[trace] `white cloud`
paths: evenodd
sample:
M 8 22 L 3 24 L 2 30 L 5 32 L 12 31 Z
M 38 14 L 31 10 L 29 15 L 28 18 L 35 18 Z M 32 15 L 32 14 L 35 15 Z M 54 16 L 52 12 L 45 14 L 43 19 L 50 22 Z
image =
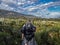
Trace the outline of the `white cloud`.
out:
M 50 14 L 48 15 L 42 13 L 38 14 L 40 13 L 35 13 L 34 12 L 35 16 L 45 18 L 59 18 L 60 16 L 60 12 L 50 12 Z
M 26 10 L 31 11 L 37 8 L 31 8 Z
M 59 5 L 60 7 L 60 1 L 58 2 L 52 2 L 44 4 L 45 5 L 41 7 L 49 7 Z
M 7 3 L 12 3 L 16 4 L 16 0 L 2 0 L 2 2 Z
M 0 9 L 12 10 L 15 8 L 10 7 L 8 4 L 2 3 L 0 5 Z
M 53 4 L 55 2 L 51 2 L 50 3 L 46 3 L 42 6 Z
M 4 3 L 2 3 L 0 4 L 1 6 L 3 8 L 2 6 L 7 7 L 8 7 L 8 5 Z
M 25 3 L 18 2 L 17 4 L 19 5 L 23 5 Z
M 54 2 L 50 2 L 50 3 L 41 4 L 34 6 L 30 6 L 25 8 L 26 10 L 31 11 L 35 10 L 36 9 L 40 9 L 41 10 L 46 8 L 46 6 L 52 4 Z
M 60 16 L 60 14 L 59 16 L 60 12 L 50 12 L 48 9 L 48 7 L 56 5 L 60 5 L 59 1 L 58 3 L 56 2 L 48 2 L 50 3 L 41 4 L 34 6 L 30 6 L 25 8 L 25 10 L 26 10 L 32 14 L 38 16 L 46 18 L 56 18 Z M 38 11 L 34 13 L 35 12 L 30 12 L 34 10 L 38 10 Z
M 56 5 L 60 5 L 60 2 L 48 2 L 50 3 L 40 4 L 35 6 L 31 6 L 24 8 L 29 11 L 31 8 L 32 10 L 30 11 L 33 11 L 33 9 L 38 9 L 42 10 L 49 7 Z
M 35 2 L 29 1 L 26 2 L 29 4 L 33 4 Z
M 30 4 L 34 4 L 37 0 L 19 0 L 17 1 L 17 0 L 2 0 L 2 3 L 0 4 L 0 9 L 7 9 L 7 10 L 13 10 L 18 12 L 21 12 L 21 10 L 23 10 L 22 12 L 28 12 L 29 15 L 30 13 L 37 16 L 41 16 L 41 17 L 58 17 L 60 13 L 59 12 L 49 12 L 47 8 L 51 6 L 54 6 L 54 5 L 60 5 L 60 2 L 49 2 L 49 3 L 45 3 L 45 4 L 39 4 L 34 6 Z M 17 5 L 17 8 L 13 8 L 9 6 L 8 4 L 14 4 Z M 25 6 L 25 5 L 27 6 L 26 8 L 24 7 L 22 8 L 22 6 L 20 6 L 21 5 Z M 30 6 L 27 6 L 27 5 L 30 5 Z M 35 13 L 33 11 L 36 11 Z M 36 10 L 37 10 L 37 11 Z M 47 15 L 48 14 L 48 15 Z
M 53 18 L 57 18 L 60 17 L 60 12 L 50 12 L 50 13 L 49 17 Z
M 23 5 L 32 4 L 34 3 L 34 1 L 28 0 L 18 0 L 17 4 L 19 5 Z

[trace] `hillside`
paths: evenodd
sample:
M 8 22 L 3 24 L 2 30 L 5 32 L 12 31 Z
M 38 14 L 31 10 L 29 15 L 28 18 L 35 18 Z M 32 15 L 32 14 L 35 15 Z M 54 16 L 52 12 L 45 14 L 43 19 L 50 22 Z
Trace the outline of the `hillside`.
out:
M 34 18 L 40 20 L 40 19 L 43 20 L 48 20 L 46 19 L 51 20 L 56 20 L 60 21 L 60 18 L 46 18 L 38 17 L 31 15 L 27 15 L 16 12 L 12 11 L 4 10 L 0 9 L 0 17 L 11 18 L 32 18 L 30 19 Z
M 22 17 L 29 18 L 34 18 L 35 16 L 22 14 L 20 13 L 15 12 L 11 11 L 4 10 L 0 9 L 0 17 L 9 17 L 7 18 L 12 17 L 14 17 L 18 18 Z

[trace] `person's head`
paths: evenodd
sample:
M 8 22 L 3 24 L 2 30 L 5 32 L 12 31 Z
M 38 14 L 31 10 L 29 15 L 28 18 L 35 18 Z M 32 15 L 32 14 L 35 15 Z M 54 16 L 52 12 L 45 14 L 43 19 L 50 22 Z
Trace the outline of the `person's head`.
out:
M 27 22 L 28 23 L 32 23 L 32 20 L 28 19 Z
M 30 18 L 28 21 L 29 22 L 31 22 Z

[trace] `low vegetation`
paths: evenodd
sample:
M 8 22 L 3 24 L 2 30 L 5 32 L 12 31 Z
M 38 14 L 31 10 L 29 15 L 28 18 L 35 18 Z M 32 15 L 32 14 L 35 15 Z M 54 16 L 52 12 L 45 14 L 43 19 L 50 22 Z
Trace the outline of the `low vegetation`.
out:
M 38 45 L 60 45 L 60 21 L 58 20 L 59 21 L 53 20 L 47 20 L 37 19 L 33 19 L 33 22 L 32 22 L 36 27 L 36 29 L 35 38 Z M 1 18 L 0 21 L 0 45 L 20 45 L 22 40 L 21 39 L 21 34 L 20 30 L 23 25 L 23 24 L 28 20 L 24 19 L 19 18 L 21 19 L 17 18 L 16 19 L 14 18 L 15 19 L 11 18 Z

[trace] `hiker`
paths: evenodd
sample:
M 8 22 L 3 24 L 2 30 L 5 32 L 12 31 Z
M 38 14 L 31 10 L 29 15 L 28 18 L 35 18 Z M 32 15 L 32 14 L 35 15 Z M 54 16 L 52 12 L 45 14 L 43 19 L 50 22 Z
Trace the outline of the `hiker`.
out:
M 34 32 L 36 31 L 36 27 L 31 23 L 31 20 L 27 20 L 29 21 L 25 24 L 23 26 L 21 30 L 22 34 L 22 38 L 24 42 L 24 45 L 28 45 L 28 44 L 34 37 Z M 23 44 L 22 43 L 22 45 L 23 45 Z

